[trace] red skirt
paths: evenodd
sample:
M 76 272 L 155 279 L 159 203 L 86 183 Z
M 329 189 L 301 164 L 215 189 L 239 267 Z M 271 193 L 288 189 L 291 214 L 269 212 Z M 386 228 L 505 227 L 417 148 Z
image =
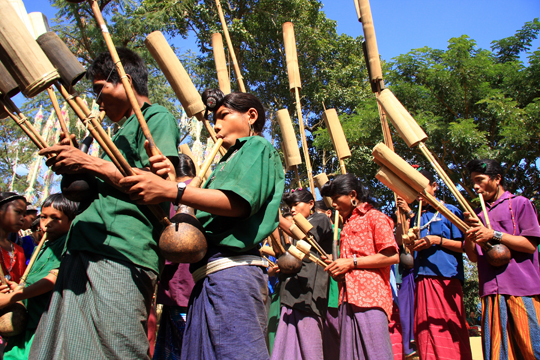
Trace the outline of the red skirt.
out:
M 416 283 L 415 300 L 415 316 L 414 331 L 420 360 L 435 359 L 442 360 L 446 359 L 450 360 L 459 359 L 466 360 L 473 359 L 466 324 L 461 282 L 457 279 L 449 279 L 434 277 L 419 276 Z

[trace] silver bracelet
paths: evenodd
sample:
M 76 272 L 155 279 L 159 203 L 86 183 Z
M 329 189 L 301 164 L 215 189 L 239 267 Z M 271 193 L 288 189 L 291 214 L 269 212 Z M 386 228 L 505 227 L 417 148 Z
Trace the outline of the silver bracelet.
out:
M 353 258 L 354 268 L 357 268 L 357 259 L 356 254 L 353 254 Z

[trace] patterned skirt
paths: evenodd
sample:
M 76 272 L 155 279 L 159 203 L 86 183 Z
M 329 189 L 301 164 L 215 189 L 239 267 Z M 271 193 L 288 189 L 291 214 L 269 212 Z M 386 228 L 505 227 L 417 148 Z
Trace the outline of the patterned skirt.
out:
M 496 294 L 482 297 L 482 337 L 484 360 L 540 359 L 540 295 L 529 297 L 522 297 Z

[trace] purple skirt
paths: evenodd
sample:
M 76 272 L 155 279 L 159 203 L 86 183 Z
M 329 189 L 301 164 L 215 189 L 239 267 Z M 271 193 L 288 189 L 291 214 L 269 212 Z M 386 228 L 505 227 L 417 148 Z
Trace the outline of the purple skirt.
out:
M 316 315 L 290 308 L 286 306 L 282 306 L 281 316 L 276 335 L 271 360 L 323 360 L 322 329 L 324 320 Z
M 403 276 L 401 286 L 398 295 L 398 299 L 403 341 L 403 346 L 404 354 L 408 355 L 414 352 L 415 348 L 413 344 L 414 340 L 414 334 L 413 330 L 414 326 L 414 305 L 415 283 L 413 270 L 411 269 Z
M 328 307 L 326 319 L 324 319 L 323 334 L 323 338 L 324 360 L 339 360 L 340 339 L 339 316 L 339 308 L 334 308 Z
M 387 316 L 384 311 L 377 309 L 370 309 L 366 310 L 345 302 L 340 305 L 340 325 L 341 329 L 340 360 L 393 360 L 392 344 L 390 338 L 388 320 Z

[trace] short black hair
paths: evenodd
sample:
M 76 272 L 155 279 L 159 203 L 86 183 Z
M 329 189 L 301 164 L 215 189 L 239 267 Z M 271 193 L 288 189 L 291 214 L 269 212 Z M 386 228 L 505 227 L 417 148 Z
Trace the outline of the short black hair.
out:
M 309 203 L 312 199 L 314 202 L 314 198 L 312 194 L 306 189 L 300 189 L 296 190 L 293 190 L 289 192 L 284 194 L 282 197 L 283 202 L 285 202 L 289 207 L 293 204 L 299 202 Z
M 324 212 L 328 211 L 329 209 L 324 201 L 325 200 L 317 200 L 319 201 L 315 201 L 315 205 L 314 209 L 316 210 L 320 210 Z
M 120 47 L 116 49 L 121 62 L 126 74 L 130 75 L 134 89 L 139 95 L 148 96 L 148 72 L 145 64 L 142 58 L 136 53 L 129 49 Z M 106 51 L 97 56 L 87 70 L 86 76 L 90 81 L 94 81 L 94 78 L 99 77 L 106 79 L 112 83 L 116 84 L 121 81 L 114 62 L 111 57 L 110 52 Z
M 253 126 L 255 133 L 260 134 L 264 127 L 266 119 L 264 107 L 259 99 L 255 96 L 249 93 L 235 92 L 225 95 L 220 89 L 207 89 L 202 94 L 202 99 L 207 108 L 207 111 L 215 112 L 222 106 L 245 114 L 251 108 L 257 109 L 258 117 Z
M 498 175 L 502 176 L 501 177 L 500 185 L 504 186 L 505 184 L 504 173 L 503 169 L 501 165 L 498 161 L 491 159 L 477 159 L 469 161 L 466 165 L 466 167 L 471 175 L 474 172 L 487 175 L 492 179 L 493 179 Z
M 75 217 L 80 203 L 69 200 L 61 193 L 57 193 L 51 195 L 46 198 L 42 205 L 42 209 L 53 206 L 51 207 L 62 212 L 67 216 L 69 220 L 73 220 Z
M 178 177 L 182 177 L 186 176 L 192 178 L 196 176 L 196 169 L 193 160 L 188 155 L 180 153 L 178 157 L 179 161 L 177 166 L 176 167 L 176 176 Z
M 374 207 L 378 206 L 375 200 L 371 196 L 369 189 L 363 185 L 361 181 L 352 173 L 345 174 L 339 175 L 333 179 L 324 184 L 321 190 L 321 195 L 331 197 L 335 195 L 347 195 L 354 190 L 357 194 L 357 199 L 361 202 L 366 202 Z
M 435 181 L 436 183 L 436 179 L 435 176 L 431 172 L 424 169 L 420 170 L 419 171 L 420 175 L 421 174 L 429 180 L 431 186 Z
M 30 227 L 30 230 L 33 232 L 38 231 L 40 226 L 40 218 L 38 217 L 37 219 L 33 221 Z

